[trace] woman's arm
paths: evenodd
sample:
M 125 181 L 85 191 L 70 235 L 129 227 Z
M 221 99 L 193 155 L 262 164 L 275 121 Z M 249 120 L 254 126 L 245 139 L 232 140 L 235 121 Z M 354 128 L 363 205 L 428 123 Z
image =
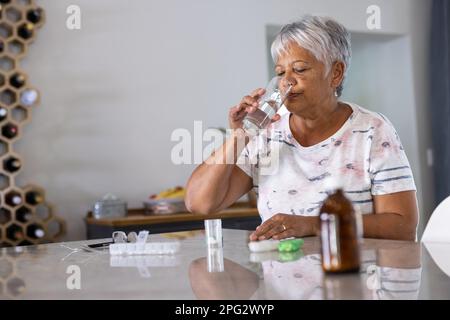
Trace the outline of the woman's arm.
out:
M 416 237 L 416 230 L 418 223 L 418 209 L 415 191 L 406 191 L 383 195 L 373 196 L 374 202 L 374 215 L 363 215 L 364 237 L 371 238 L 380 238 L 402 240 L 410 240 L 414 241 Z
M 248 138 L 242 129 L 235 129 L 230 138 L 203 163 L 195 169 L 187 183 L 185 202 L 189 211 L 199 213 L 206 214 L 222 210 L 232 204 L 251 189 L 252 185 L 252 179 L 239 168 L 235 164 L 240 153 L 248 142 Z
M 253 91 L 250 95 L 243 97 L 240 103 L 230 109 L 229 116 L 229 124 L 233 132 L 230 138 L 203 163 L 195 169 L 187 183 L 185 201 L 188 211 L 206 214 L 222 210 L 232 204 L 251 189 L 253 184 L 252 178 L 242 171 L 236 164 L 238 158 L 245 146 L 249 142 L 250 138 L 242 128 L 243 120 L 247 114 L 255 111 L 258 105 L 258 101 L 266 91 L 260 88 Z M 281 118 L 277 113 L 271 120 L 276 121 Z
M 415 191 L 405 191 L 384 195 L 374 196 L 374 214 L 367 214 L 363 215 L 364 238 L 376 238 L 414 241 L 416 237 L 416 230 L 418 222 L 418 211 Z M 288 214 L 277 214 L 266 221 L 253 232 L 250 237 L 251 240 L 262 240 L 271 238 L 276 239 L 282 239 L 290 237 L 300 237 L 317 235 L 320 231 L 319 224 L 319 219 L 316 217 L 310 217 L 296 216 Z

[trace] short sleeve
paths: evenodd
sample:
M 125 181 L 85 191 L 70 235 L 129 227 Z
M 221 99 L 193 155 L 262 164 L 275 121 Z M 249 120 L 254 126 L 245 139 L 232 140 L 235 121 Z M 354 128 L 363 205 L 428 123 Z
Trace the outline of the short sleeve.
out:
M 405 191 L 416 190 L 415 184 L 411 168 L 397 132 L 389 120 L 382 116 L 383 120 L 380 119 L 381 123 L 375 130 L 373 135 L 369 158 L 370 163 L 369 168 L 372 186 L 371 191 L 372 195 L 381 195 Z

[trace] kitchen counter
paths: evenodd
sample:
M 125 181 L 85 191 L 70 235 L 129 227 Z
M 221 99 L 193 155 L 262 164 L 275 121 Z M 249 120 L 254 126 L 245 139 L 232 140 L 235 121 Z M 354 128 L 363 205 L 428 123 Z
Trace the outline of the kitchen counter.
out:
M 364 239 L 361 250 L 361 271 L 355 274 L 323 275 L 320 263 L 320 243 L 317 237 L 305 238 L 303 249 L 295 254 L 281 255 L 276 252 L 251 254 L 248 249 L 249 231 L 223 229 L 224 249 L 207 250 L 203 230 L 151 235 L 150 241 L 180 241 L 180 252 L 172 255 L 111 256 L 107 250 L 97 250 L 87 251 L 83 249 L 86 244 L 100 241 L 92 240 L 0 249 L 0 299 L 7 299 L 450 299 L 450 276 L 441 269 L 443 260 L 445 266 L 446 253 L 450 252 L 450 244 L 442 245 L 436 252 L 441 257 L 432 256 L 426 247 L 418 243 L 399 241 Z M 435 261 L 441 261 L 438 266 Z

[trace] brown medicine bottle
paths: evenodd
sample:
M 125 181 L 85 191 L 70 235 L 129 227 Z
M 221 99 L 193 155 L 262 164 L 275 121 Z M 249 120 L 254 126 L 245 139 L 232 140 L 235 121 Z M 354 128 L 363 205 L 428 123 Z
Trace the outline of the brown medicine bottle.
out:
M 357 217 L 351 202 L 344 194 L 342 187 L 339 186 L 334 189 L 335 191 L 327 197 L 322 206 L 319 215 L 321 245 L 322 265 L 323 270 L 328 273 L 358 272 L 360 268 L 359 239 Z

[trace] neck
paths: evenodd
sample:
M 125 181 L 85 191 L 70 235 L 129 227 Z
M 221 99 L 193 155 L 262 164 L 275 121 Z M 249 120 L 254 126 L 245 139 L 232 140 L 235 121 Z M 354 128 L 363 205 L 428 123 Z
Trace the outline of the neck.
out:
M 320 106 L 316 107 L 310 109 L 311 111 L 304 115 L 300 115 L 292 114 L 292 118 L 291 122 L 292 126 L 292 130 L 298 133 L 309 134 L 313 134 L 316 132 L 324 132 L 333 127 L 338 119 L 337 115 L 341 108 L 339 103 L 337 99 L 333 99 L 333 101 L 328 101 Z

